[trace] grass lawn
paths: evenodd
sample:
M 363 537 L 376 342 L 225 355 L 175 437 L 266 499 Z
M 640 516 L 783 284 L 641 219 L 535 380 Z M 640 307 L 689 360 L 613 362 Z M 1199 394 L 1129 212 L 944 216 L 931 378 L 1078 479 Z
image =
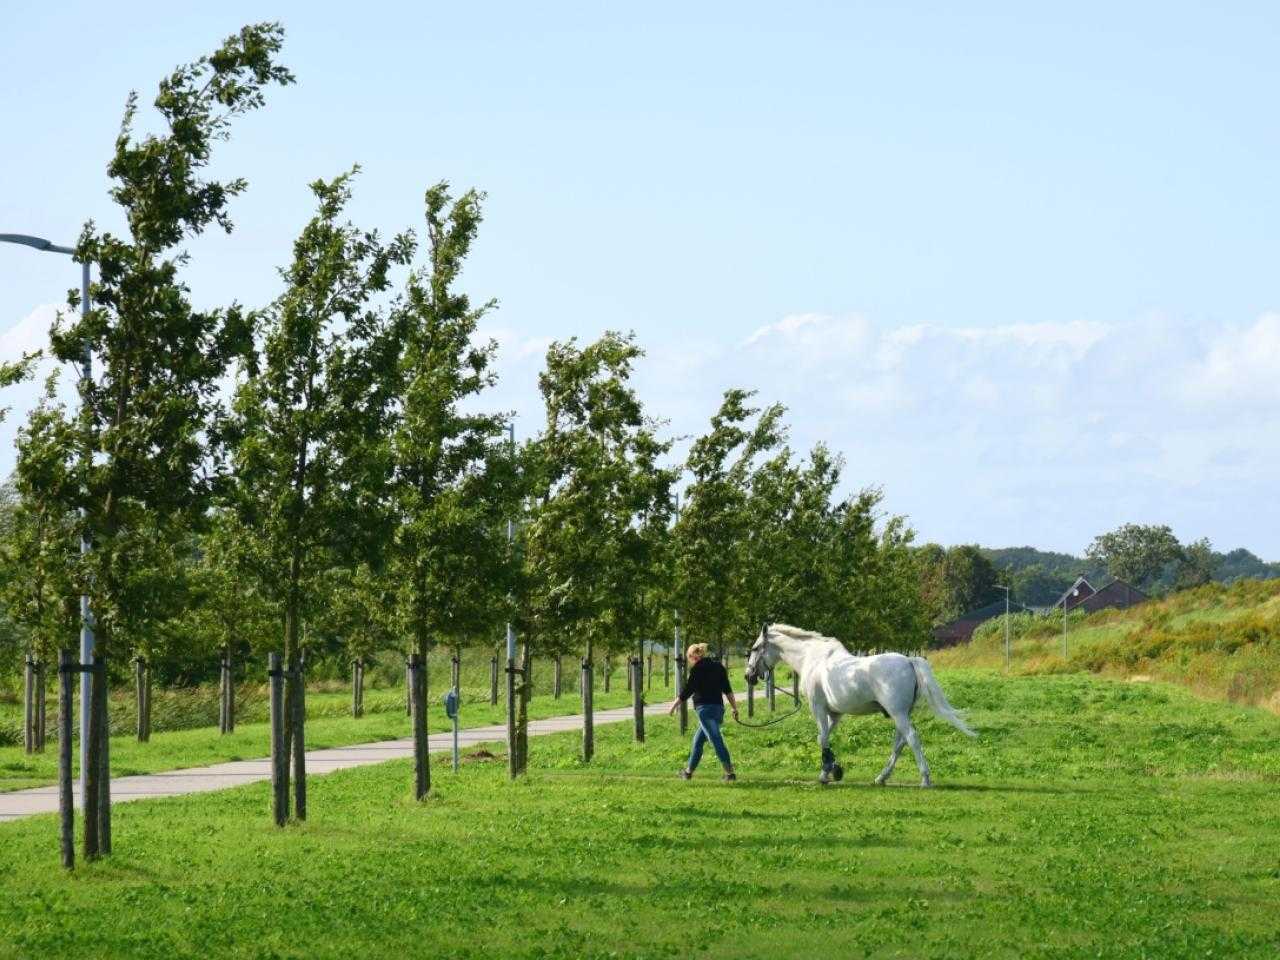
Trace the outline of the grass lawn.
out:
M 115 856 L 67 875 L 57 867 L 56 820 L 45 817 L 0 826 L 0 957 L 202 956 L 235 957 L 944 957 L 1275 957 L 1280 950 L 1280 721 L 1263 711 L 1200 701 L 1180 688 L 1071 675 L 1004 678 L 990 671 L 954 670 L 940 674 L 949 695 L 983 734 L 977 742 L 917 713 L 938 789 L 922 791 L 908 755 L 889 788 L 870 787 L 891 745 L 887 720 L 855 717 L 838 728 L 835 747 L 848 773 L 844 784 L 819 788 L 812 723 L 800 716 L 762 731 L 728 730 L 742 780 L 719 783 L 713 761 L 689 784 L 673 777 L 686 749 L 672 721 L 652 719 L 648 744 L 633 745 L 626 724 L 599 730 L 597 762 L 585 769 L 576 758 L 576 735 L 531 741 L 533 773 L 517 785 L 506 782 L 500 760 L 467 762 L 458 776 L 437 765 L 433 798 L 412 802 L 410 764 L 398 761 L 312 779 L 309 822 L 278 831 L 269 824 L 266 783 L 213 794 L 120 805 L 115 814 Z
M 270 749 L 269 725 L 265 723 L 238 724 L 234 733 L 222 737 L 214 727 L 153 733 L 150 742 L 142 745 L 131 735 L 113 736 L 111 742 L 112 772 L 116 776 L 146 773 L 268 756 Z M 358 720 L 338 712 L 349 709 L 349 693 L 308 693 L 307 746 L 315 749 L 412 736 L 409 719 L 405 714 L 402 690 L 369 690 L 365 694 L 366 715 Z M 20 746 L 0 747 L 0 792 L 51 784 L 57 781 L 57 744 L 51 740 L 43 754 L 26 755 Z M 549 695 L 531 697 L 529 714 L 532 719 L 580 713 L 580 702 L 575 694 L 556 699 Z M 505 705 L 491 706 L 487 703 L 466 703 L 461 712 L 461 725 L 465 728 L 505 722 Z M 629 705 L 631 695 L 616 687 L 608 694 L 597 692 L 596 705 L 599 710 Z M 430 732 L 452 729 L 437 696 L 432 697 L 428 720 Z M 656 688 L 647 694 L 651 703 L 668 697 L 668 691 Z M 78 776 L 79 747 L 72 754 Z

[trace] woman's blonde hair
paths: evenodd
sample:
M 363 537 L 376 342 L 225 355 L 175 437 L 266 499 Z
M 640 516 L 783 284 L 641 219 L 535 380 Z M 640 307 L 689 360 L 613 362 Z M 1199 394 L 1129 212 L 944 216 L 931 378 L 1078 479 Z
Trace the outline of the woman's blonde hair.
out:
M 694 659 L 701 659 L 706 657 L 708 653 L 708 645 L 705 643 L 697 643 L 689 646 L 686 651 L 686 658 L 691 661 Z

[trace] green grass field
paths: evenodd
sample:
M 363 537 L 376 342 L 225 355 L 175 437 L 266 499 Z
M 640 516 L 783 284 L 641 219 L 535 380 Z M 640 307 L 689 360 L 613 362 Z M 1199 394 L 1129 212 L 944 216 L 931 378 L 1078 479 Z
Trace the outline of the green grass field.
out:
M 457 776 L 437 766 L 435 795 L 421 805 L 410 800 L 411 766 L 399 761 L 312 779 L 309 822 L 278 831 L 269 824 L 267 784 L 193 797 L 120 805 L 115 812 L 115 855 L 66 875 L 58 868 L 53 817 L 0 825 L 0 957 L 354 957 L 358 956 L 569 957 L 1275 957 L 1280 949 L 1280 722 L 1264 711 L 1201 701 L 1176 686 L 1116 682 L 1080 675 L 1004 678 L 985 670 L 951 670 L 940 675 L 954 703 L 966 707 L 983 736 L 976 742 L 917 714 L 939 788 L 920 791 L 912 761 L 905 757 L 890 788 L 870 787 L 890 744 L 884 718 L 856 718 L 839 727 L 835 745 L 848 774 L 844 784 L 821 789 L 811 723 L 803 715 L 762 731 L 729 730 L 742 780 L 724 785 L 708 767 L 690 784 L 674 779 L 686 746 L 671 720 L 651 720 L 649 743 L 634 745 L 627 724 L 600 729 L 598 760 L 588 770 L 578 760 L 575 734 L 532 740 L 532 775 L 508 784 L 500 760 L 467 762 Z

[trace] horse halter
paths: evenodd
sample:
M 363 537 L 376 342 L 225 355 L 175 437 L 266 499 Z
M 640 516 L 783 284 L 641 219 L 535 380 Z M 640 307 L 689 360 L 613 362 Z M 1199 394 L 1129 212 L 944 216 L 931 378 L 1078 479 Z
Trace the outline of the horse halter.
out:
M 747 674 L 749 682 L 758 682 L 762 675 L 758 667 L 761 662 L 767 666 L 767 656 L 769 645 L 768 633 L 771 625 L 767 622 L 763 624 L 759 640 L 752 647 L 749 653 Z M 751 669 L 752 657 L 757 651 L 757 646 L 759 655 L 757 662 L 757 669 Z

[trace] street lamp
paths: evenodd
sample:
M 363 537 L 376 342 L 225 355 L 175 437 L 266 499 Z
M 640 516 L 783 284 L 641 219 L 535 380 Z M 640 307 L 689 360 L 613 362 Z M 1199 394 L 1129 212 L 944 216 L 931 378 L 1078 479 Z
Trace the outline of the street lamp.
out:
M 88 754 L 91 674 L 86 671 L 81 673 L 80 760 L 82 796 L 82 806 L 86 802 Z M 81 617 L 80 662 L 85 665 L 92 664 L 94 653 L 94 636 L 89 596 L 85 593 L 81 597 Z M 0 242 L 4 242 L 27 246 L 39 251 L 74 256 L 74 248 L 54 244 L 47 239 L 21 234 L 0 234 Z M 81 292 L 81 313 L 84 318 L 90 307 L 89 291 L 90 275 L 90 265 L 86 260 L 82 265 Z M 92 379 L 91 354 L 87 346 L 82 361 L 82 377 L 87 385 Z M 91 543 L 86 533 L 81 539 L 81 554 L 87 554 L 91 549 Z
M 1006 669 L 1011 668 L 1010 622 L 1009 624 L 1010 608 L 1010 586 L 997 584 L 996 588 L 1005 591 L 1005 614 L 1004 619 L 1005 639 Z
M 1070 597 L 1075 597 L 1079 595 L 1079 587 L 1073 586 L 1069 593 L 1063 597 L 1063 655 L 1064 661 L 1068 656 L 1067 627 L 1067 620 L 1068 602 Z

